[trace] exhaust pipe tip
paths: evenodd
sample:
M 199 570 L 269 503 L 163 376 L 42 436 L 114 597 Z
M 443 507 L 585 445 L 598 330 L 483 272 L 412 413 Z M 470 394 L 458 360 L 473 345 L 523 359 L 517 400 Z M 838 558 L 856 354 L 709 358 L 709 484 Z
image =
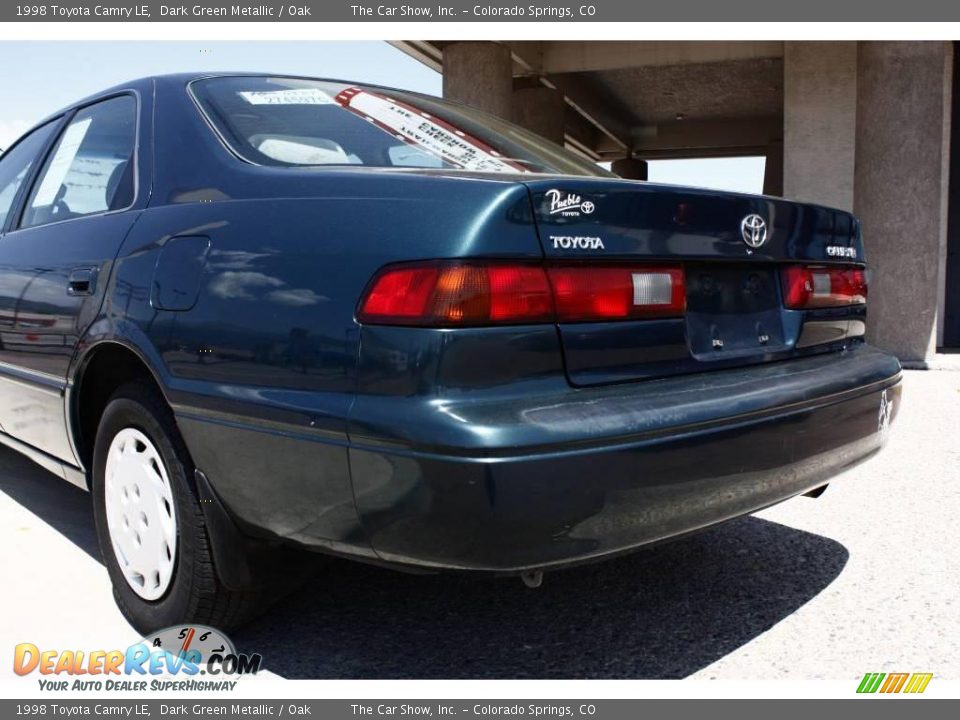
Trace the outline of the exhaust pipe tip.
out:
M 521 573 L 520 576 L 521 580 L 526 587 L 531 588 L 538 588 L 542 585 L 544 573 L 540 570 L 534 570 Z

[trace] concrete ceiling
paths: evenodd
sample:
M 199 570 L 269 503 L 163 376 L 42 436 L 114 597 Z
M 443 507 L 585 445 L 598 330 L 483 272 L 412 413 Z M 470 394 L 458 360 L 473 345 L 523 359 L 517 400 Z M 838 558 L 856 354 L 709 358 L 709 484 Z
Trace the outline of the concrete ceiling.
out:
M 505 43 L 513 55 L 515 88 L 538 83 L 561 90 L 568 105 L 567 143 L 597 159 L 609 160 L 630 155 L 637 157 L 680 157 L 763 154 L 768 144 L 782 138 L 783 76 L 783 42 L 682 42 L 525 41 Z M 449 41 L 409 41 L 393 44 L 442 73 L 443 49 Z
M 783 62 L 779 57 L 698 64 L 632 67 L 582 73 L 597 87 L 617 100 L 630 114 L 624 121 L 633 126 L 653 125 L 675 120 L 678 114 L 689 120 L 739 119 L 782 115 L 783 102 Z

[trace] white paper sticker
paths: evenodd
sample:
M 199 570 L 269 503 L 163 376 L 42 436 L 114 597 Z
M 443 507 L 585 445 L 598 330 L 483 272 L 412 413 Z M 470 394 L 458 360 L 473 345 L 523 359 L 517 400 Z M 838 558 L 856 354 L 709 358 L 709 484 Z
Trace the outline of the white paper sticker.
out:
M 429 116 L 393 102 L 387 98 L 363 91 L 356 91 L 347 96 L 341 93 L 341 102 L 352 110 L 366 116 L 394 133 L 398 138 L 421 148 L 467 170 L 491 172 L 517 172 L 522 170 L 507 161 L 497 157 L 495 151 L 484 147 L 461 132 L 443 126 Z
M 273 91 L 242 91 L 238 93 L 251 105 L 326 105 L 335 104 L 333 98 L 323 91 L 316 88 L 300 88 L 298 89 L 288 89 Z
M 89 117 L 81 121 L 70 125 L 64 133 L 55 155 L 48 167 L 34 199 L 31 204 L 33 208 L 51 205 L 54 201 L 72 165 L 93 119 Z

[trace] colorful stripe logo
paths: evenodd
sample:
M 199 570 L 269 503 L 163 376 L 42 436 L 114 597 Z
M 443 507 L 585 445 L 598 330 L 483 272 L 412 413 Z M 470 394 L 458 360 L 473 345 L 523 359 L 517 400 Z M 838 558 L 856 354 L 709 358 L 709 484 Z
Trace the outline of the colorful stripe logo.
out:
M 866 673 L 863 678 L 856 692 L 861 694 L 884 693 L 903 693 L 916 694 L 923 693 L 933 676 L 932 673 Z

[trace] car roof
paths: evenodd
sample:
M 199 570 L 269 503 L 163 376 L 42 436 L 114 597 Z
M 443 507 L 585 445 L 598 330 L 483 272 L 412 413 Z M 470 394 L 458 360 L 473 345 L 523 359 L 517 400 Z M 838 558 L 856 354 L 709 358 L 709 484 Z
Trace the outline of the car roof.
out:
M 143 90 L 155 83 L 162 83 L 172 85 L 185 85 L 195 80 L 222 77 L 264 77 L 298 79 L 358 85 L 395 92 L 403 92 L 415 95 L 422 94 L 397 88 L 370 83 L 331 78 L 325 78 L 285 73 L 273 73 L 258 71 L 210 71 L 206 72 L 189 72 L 152 75 L 134 79 L 108 88 L 78 100 L 56 111 L 34 125 L 31 130 L 78 107 L 82 107 L 105 97 L 131 90 Z
M 101 99 L 127 91 L 147 91 L 156 83 L 175 85 L 180 84 L 185 85 L 195 80 L 222 77 L 265 77 L 309 80 L 356 85 L 392 92 L 401 92 L 411 95 L 424 95 L 426 94 L 377 84 L 332 78 L 326 78 L 286 73 L 274 73 L 259 71 L 201 71 L 150 75 L 118 84 L 85 97 L 59 109 L 35 123 L 6 148 L 0 149 L 0 155 L 5 154 L 35 129 L 75 109 L 95 102 Z
M 138 78 L 118 84 L 85 97 L 59 109 L 35 123 L 6 148 L 0 149 L 0 155 L 4 154 L 37 128 L 77 108 L 96 102 L 101 99 L 127 91 L 145 91 L 155 83 L 178 84 L 185 85 L 195 80 L 222 77 L 265 77 L 309 80 L 357 85 L 393 92 L 401 92 L 413 95 L 424 95 L 423 93 L 370 83 L 331 78 L 325 78 L 285 73 L 271 73 L 259 71 L 209 71 L 207 72 L 190 72 L 152 75 Z

